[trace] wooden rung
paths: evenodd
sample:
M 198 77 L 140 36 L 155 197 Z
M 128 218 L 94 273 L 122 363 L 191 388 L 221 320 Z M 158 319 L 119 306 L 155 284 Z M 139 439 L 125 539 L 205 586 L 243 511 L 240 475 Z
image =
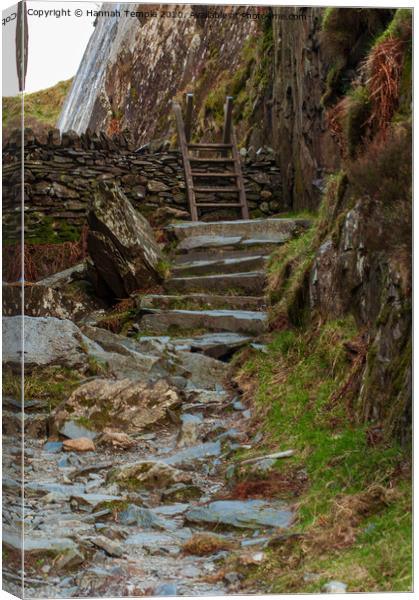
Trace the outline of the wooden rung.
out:
M 192 175 L 198 177 L 219 177 L 236 178 L 237 174 L 234 172 L 227 173 L 225 172 L 209 172 L 191 171 Z
M 190 161 L 196 162 L 207 163 L 233 163 L 236 161 L 232 158 L 212 158 L 194 157 L 190 155 L 188 157 Z
M 219 149 L 225 149 L 232 148 L 232 144 L 228 143 L 190 143 L 186 146 L 191 149 L 196 148 Z
M 223 203 L 215 202 L 211 203 L 207 202 L 209 203 L 196 203 L 196 207 L 198 208 L 203 207 L 240 207 L 242 203 Z
M 227 187 L 216 188 L 206 187 L 193 187 L 193 190 L 198 193 L 223 193 L 221 192 L 230 193 L 235 192 L 236 194 L 240 190 L 236 187 L 229 187 L 225 186 Z

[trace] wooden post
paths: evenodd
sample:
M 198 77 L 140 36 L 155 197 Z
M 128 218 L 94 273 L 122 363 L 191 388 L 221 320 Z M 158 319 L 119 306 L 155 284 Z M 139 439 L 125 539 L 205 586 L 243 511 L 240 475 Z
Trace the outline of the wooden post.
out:
M 231 143 L 231 136 L 232 120 L 233 96 L 226 96 L 226 102 L 224 106 L 224 118 L 223 139 L 223 143 L 227 144 Z
M 191 138 L 192 113 L 193 109 L 193 94 L 191 93 L 187 93 L 186 96 L 186 104 L 185 127 L 185 132 L 186 142 L 189 143 Z
M 184 168 L 187 193 L 191 217 L 192 221 L 198 221 L 198 214 L 195 197 L 191 168 L 188 151 L 188 145 L 186 139 L 181 107 L 178 103 L 173 102 L 172 104 L 173 110 L 175 114 L 180 148 L 181 150 Z

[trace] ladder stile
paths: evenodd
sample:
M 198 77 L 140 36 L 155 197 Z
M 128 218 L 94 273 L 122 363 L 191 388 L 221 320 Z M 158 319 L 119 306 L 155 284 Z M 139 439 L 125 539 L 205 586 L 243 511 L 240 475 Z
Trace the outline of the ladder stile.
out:
M 192 221 L 199 221 L 198 209 L 209 208 L 240 208 L 242 219 L 248 219 L 249 215 L 240 160 L 232 119 L 233 97 L 227 96 L 224 108 L 225 114 L 222 142 L 190 142 L 191 136 L 193 105 L 193 94 L 189 93 L 186 96 L 186 113 L 184 122 L 180 105 L 176 102 L 172 102 L 173 109 L 175 114 L 180 148 L 184 167 L 187 197 Z M 235 194 L 237 198 L 228 202 L 217 197 L 213 200 L 212 194 L 225 194 Z M 198 184 L 203 178 L 209 181 L 213 180 L 213 184 Z M 197 194 L 206 194 L 206 198 L 196 198 Z M 211 163 L 218 166 L 217 170 L 211 170 Z M 199 155 L 202 150 L 206 152 L 205 156 Z M 191 162 L 197 166 L 193 171 Z M 205 163 L 210 166 L 198 168 Z M 196 184 L 193 182 L 196 177 Z M 222 186 L 221 182 L 226 182 Z

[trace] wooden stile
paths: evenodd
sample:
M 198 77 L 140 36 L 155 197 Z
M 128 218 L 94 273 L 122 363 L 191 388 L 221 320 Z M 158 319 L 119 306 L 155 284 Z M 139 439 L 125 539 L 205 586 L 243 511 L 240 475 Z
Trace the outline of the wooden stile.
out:
M 176 120 L 179 143 L 184 167 L 186 188 L 190 212 L 192 221 L 199 221 L 198 210 L 204 208 L 240 208 L 242 219 L 248 219 L 249 215 L 241 166 L 241 162 L 232 121 L 233 97 L 227 96 L 224 108 L 224 125 L 221 143 L 200 142 L 191 142 L 193 104 L 193 94 L 189 93 L 186 96 L 186 113 L 184 122 L 180 105 L 174 101 L 172 105 Z M 237 199 L 232 202 L 213 200 L 211 194 L 236 194 Z M 228 170 L 206 171 L 198 167 L 193 171 L 191 163 L 198 165 L 217 165 L 219 169 L 224 167 Z M 213 184 L 198 182 L 203 179 L 218 179 L 226 180 L 226 185 L 221 187 L 219 181 Z M 219 155 L 210 157 L 192 154 L 202 151 Z M 211 199 L 205 198 L 197 198 L 197 194 L 209 195 Z

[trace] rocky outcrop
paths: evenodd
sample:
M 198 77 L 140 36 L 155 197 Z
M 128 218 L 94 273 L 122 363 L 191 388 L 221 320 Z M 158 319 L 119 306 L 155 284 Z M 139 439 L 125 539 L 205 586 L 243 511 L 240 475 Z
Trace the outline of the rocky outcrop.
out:
M 98 275 L 103 284 L 99 281 L 97 286 L 101 291 L 105 285 L 109 290 L 109 295 L 115 298 L 127 298 L 133 291 L 154 285 L 161 280 L 159 266 L 162 260 L 162 255 L 151 228 L 146 219 L 137 213 L 121 190 L 117 187 L 111 188 L 105 184 L 101 184 L 94 194 L 89 210 L 88 217 L 89 227 L 87 243 L 89 254 L 94 264 Z
M 212 10 L 213 15 L 208 15 L 208 6 L 178 5 L 174 4 L 169 6 L 122 4 L 120 17 L 98 17 L 95 28 L 59 120 L 60 131 L 75 130 L 82 133 L 88 127 L 94 131 L 117 131 L 129 127 L 138 145 L 166 133 L 168 125 L 167 118 L 171 100 L 182 90 L 194 89 L 198 92 L 196 100 L 200 103 L 216 85 L 219 76 L 225 72 L 236 72 L 241 65 L 240 53 L 244 45 L 257 30 L 257 20 L 246 17 L 247 7 L 223 7 L 225 18 L 217 17 L 217 10 Z M 125 16 L 124 9 L 132 11 L 135 16 Z M 105 3 L 104 10 L 116 7 Z M 99 56 L 98 69 L 93 67 Z
M 327 319 L 337 318 L 349 312 L 353 314 L 364 336 L 368 352 L 365 357 L 366 363 L 360 382 L 360 391 L 356 407 L 357 418 L 362 421 L 367 420 L 384 423 L 387 431 L 404 435 L 411 419 L 411 302 L 411 260 L 407 239 L 400 239 L 403 230 L 394 230 L 382 202 L 359 200 L 346 214 L 339 233 L 326 239 L 318 251 L 311 271 L 309 288 L 311 308 Z
M 53 317 L 24 317 L 24 343 L 23 347 L 21 338 L 22 316 L 3 317 L 3 342 L 4 346 L 3 357 L 3 363 L 19 370 L 22 358 L 25 360 L 25 368 L 30 369 L 37 366 L 44 366 L 52 364 L 74 368 L 81 367 L 87 363 L 87 351 L 94 348 L 94 344 L 89 341 L 72 321 L 65 319 L 61 320 Z
M 47 286 L 40 283 L 33 285 L 25 285 L 24 294 L 23 312 L 26 316 L 39 317 L 55 317 L 61 319 L 70 319 L 77 321 L 92 311 L 102 306 L 89 294 L 84 289 L 84 284 L 89 288 L 89 284 L 86 280 L 79 285 L 74 283 L 62 288 L 62 292 L 56 287 Z M 13 284 L 3 284 L 2 308 L 4 316 L 16 316 L 22 314 L 22 291 L 19 285 Z
M 340 160 L 338 149 L 327 127 L 325 111 L 322 106 L 321 99 L 324 93 L 328 64 L 321 50 L 319 36 L 324 8 L 273 7 L 273 39 L 274 47 L 272 117 L 272 143 L 276 151 L 282 174 L 284 203 L 297 210 L 318 208 L 322 190 L 322 181 L 325 175 L 336 169 Z

